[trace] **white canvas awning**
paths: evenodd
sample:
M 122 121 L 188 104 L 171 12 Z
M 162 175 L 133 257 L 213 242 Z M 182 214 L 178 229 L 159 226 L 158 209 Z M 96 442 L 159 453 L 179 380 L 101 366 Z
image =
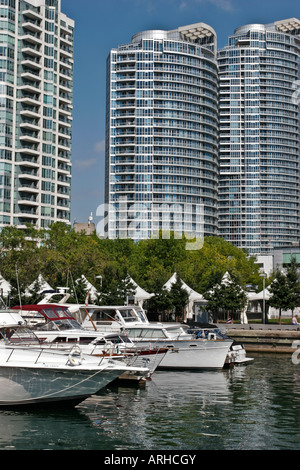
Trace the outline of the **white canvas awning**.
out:
M 270 299 L 271 295 L 271 294 L 267 287 L 266 289 L 265 289 L 258 293 L 255 293 L 251 292 L 247 293 L 248 301 L 263 300 L 263 299 L 268 300 Z
M 4 296 L 2 297 L 6 297 L 10 294 L 11 290 L 11 284 L 2 277 L 2 275 L 0 275 L 0 295 Z
M 130 277 L 130 281 L 134 286 L 135 288 L 134 301 L 136 305 L 140 305 L 142 307 L 144 301 L 149 299 L 153 297 L 156 294 L 150 293 L 149 293 L 142 288 Z
M 45 280 L 41 274 L 40 274 L 36 280 L 29 286 L 27 288 L 25 292 L 26 297 L 31 295 L 31 290 L 34 289 L 36 283 L 38 283 L 40 288 L 39 287 L 38 293 L 40 294 L 46 291 L 53 290 L 54 290 Z
M 228 285 L 232 283 L 232 280 L 230 274 L 227 272 L 226 272 L 223 277 L 221 283 L 221 284 L 226 285 Z
M 77 279 L 76 282 L 77 283 L 81 281 L 85 284 L 87 293 L 89 293 L 89 299 L 93 300 L 91 301 L 96 301 L 98 293 L 97 289 L 90 283 L 84 275 L 82 275 L 81 278 Z

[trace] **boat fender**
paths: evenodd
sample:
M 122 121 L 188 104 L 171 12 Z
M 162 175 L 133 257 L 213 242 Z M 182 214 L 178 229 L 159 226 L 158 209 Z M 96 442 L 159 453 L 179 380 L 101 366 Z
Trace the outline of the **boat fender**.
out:
M 82 363 L 82 352 L 79 346 L 77 345 L 75 345 L 70 352 L 69 357 L 68 355 L 68 360 L 70 364 L 70 365 L 75 366 L 81 365 Z

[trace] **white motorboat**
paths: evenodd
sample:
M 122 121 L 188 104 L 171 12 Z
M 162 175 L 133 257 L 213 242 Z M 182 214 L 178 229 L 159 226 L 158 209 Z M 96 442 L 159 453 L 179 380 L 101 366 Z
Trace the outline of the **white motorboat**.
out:
M 150 378 L 168 351 L 166 348 L 153 348 L 149 349 L 139 348 L 124 334 L 120 334 L 119 332 L 107 334 L 97 331 L 85 330 L 70 313 L 67 307 L 59 304 L 33 304 L 31 305 L 23 305 L 22 309 L 15 307 L 12 309 L 18 311 L 27 324 L 34 328 L 35 335 L 39 338 L 42 347 L 65 349 L 70 349 L 74 343 L 79 344 L 83 353 L 99 357 L 108 356 L 112 358 L 120 358 L 129 366 L 145 367 L 149 370 L 146 378 Z M 133 380 L 141 380 L 140 374 L 135 377 L 132 374 L 124 373 L 120 375 L 120 379 Z
M 140 306 L 133 305 L 117 306 L 105 306 L 89 305 L 85 306 L 81 305 L 70 305 L 68 308 L 75 318 L 77 318 L 84 328 L 88 330 L 96 330 L 104 332 L 120 331 L 125 326 L 142 325 L 149 324 L 149 321 L 145 312 Z
M 220 369 L 224 367 L 230 347 L 233 341 L 229 339 L 221 341 L 209 341 L 205 339 L 197 339 L 192 335 L 188 335 L 182 324 L 163 323 L 150 323 L 143 309 L 139 306 L 91 306 L 81 307 L 81 316 L 86 312 L 82 325 L 90 331 L 95 328 L 99 331 L 117 331 L 124 332 L 134 343 L 140 347 L 167 347 L 169 350 L 157 368 L 192 369 Z M 80 311 L 79 306 L 74 306 L 74 310 Z
M 110 332 L 127 332 L 127 335 L 140 347 L 146 344 L 145 340 L 142 341 L 130 336 L 134 328 L 148 330 L 147 334 L 145 330 L 143 335 L 149 335 L 150 328 L 156 328 L 156 333 L 166 340 L 159 343 L 153 339 L 147 343 L 154 347 L 164 347 L 169 344 L 170 350 L 158 367 L 161 368 L 170 362 L 177 362 L 177 368 L 182 361 L 182 368 L 219 368 L 222 361 L 224 350 L 228 346 L 228 352 L 224 362 L 224 366 L 228 364 L 237 364 L 241 361 L 246 362 L 247 360 L 243 346 L 239 352 L 236 348 L 233 352 L 231 346 L 234 342 L 228 338 L 203 338 L 205 341 L 196 341 L 195 335 L 190 335 L 189 340 L 193 340 L 191 344 L 181 342 L 175 346 L 172 330 L 178 335 L 178 331 L 181 331 L 178 337 L 177 341 L 188 340 L 186 333 L 187 326 L 181 324 L 157 323 L 150 323 L 144 310 L 139 306 L 134 305 L 116 306 L 106 306 L 78 304 L 58 304 L 62 306 L 67 307 L 74 317 L 81 323 L 83 328 L 93 333 L 96 331 L 106 334 Z M 192 349 L 196 351 L 198 347 L 197 354 L 201 359 L 198 364 L 189 366 L 191 362 L 190 353 Z M 178 361 L 178 352 L 175 360 L 174 351 L 178 351 L 179 345 L 181 349 L 185 346 L 184 360 L 182 353 Z M 192 355 L 192 363 L 197 362 L 195 355 Z M 208 339 L 213 340 L 213 344 L 206 345 Z M 159 333 L 163 326 L 166 331 Z M 170 338 L 173 338 L 170 344 Z
M 204 369 L 222 369 L 225 364 L 228 352 L 233 341 L 229 339 L 220 341 L 216 340 L 197 339 L 187 333 L 180 324 L 170 324 L 150 323 L 142 327 L 135 325 L 124 327 L 123 330 L 134 343 L 140 346 L 151 347 L 168 347 L 168 352 L 159 365 L 158 369 L 191 369 L 195 370 Z
M 96 393 L 123 373 L 146 374 L 147 368 L 130 367 L 121 361 L 114 361 L 109 358 L 103 357 L 99 358 L 82 354 L 77 345 L 72 351 L 50 350 L 33 345 L 34 337 L 32 331 L 25 328 L 25 323 L 21 316 L 15 311 L 1 310 L 0 315 L 0 406 L 7 407 L 42 404 L 69 404 L 76 405 L 88 397 Z
M 250 363 L 255 359 L 247 357 L 245 349 L 242 344 L 233 341 L 228 353 L 225 365 L 229 366 L 234 365 L 245 365 Z M 209 325 L 205 327 L 198 327 L 188 328 L 187 331 L 195 336 L 195 338 L 205 338 L 209 340 L 219 340 L 228 339 L 228 336 L 219 328 L 213 325 Z

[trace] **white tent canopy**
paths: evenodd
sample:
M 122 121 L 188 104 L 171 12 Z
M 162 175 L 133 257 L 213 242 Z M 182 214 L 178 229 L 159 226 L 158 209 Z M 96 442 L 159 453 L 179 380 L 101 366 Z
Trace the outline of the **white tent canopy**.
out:
M 38 283 L 40 287 L 38 293 L 40 294 L 45 291 L 52 290 L 54 289 L 45 281 L 46 280 L 42 277 L 41 273 L 36 280 L 26 289 L 25 294 L 26 296 L 30 296 L 31 294 L 30 290 L 34 289 L 36 281 Z
M 217 284 L 208 292 L 213 293 L 215 289 L 220 287 L 220 285 L 224 285 L 228 286 L 233 282 L 229 273 L 227 271 L 223 276 L 220 284 Z
M 271 295 L 271 294 L 267 287 L 266 289 L 265 289 L 258 293 L 250 292 L 247 293 L 248 301 L 263 300 L 263 299 L 268 300 L 270 299 Z
M 77 279 L 76 282 L 77 283 L 81 281 L 83 282 L 86 287 L 87 293 L 89 292 L 89 297 L 92 301 L 96 301 L 98 293 L 97 289 L 90 283 L 84 275 L 81 275 L 81 278 Z
M 144 300 L 150 299 L 150 298 L 154 296 L 154 294 L 150 294 L 143 289 L 130 277 L 129 279 L 132 284 L 133 284 L 135 288 L 135 292 L 134 297 L 135 304 L 143 306 L 142 305 Z M 87 292 L 89 292 L 89 297 L 92 301 L 96 301 L 98 292 L 96 288 L 88 281 L 84 275 L 83 275 L 75 282 L 83 281 L 83 282 L 86 286 Z
M 226 285 L 228 285 L 232 283 L 232 280 L 230 275 L 227 271 L 223 276 L 222 281 L 221 279 L 221 284 Z
M 142 307 L 144 300 L 147 300 L 153 297 L 156 294 L 146 292 L 143 288 L 141 288 L 130 276 L 130 282 L 134 285 L 135 289 L 134 300 L 136 305 L 140 305 Z
M 7 297 L 10 294 L 11 290 L 11 284 L 2 277 L 2 275 L 0 275 L 0 293 L 3 297 Z
M 182 284 L 182 288 L 186 290 L 189 295 L 189 301 L 186 307 L 186 315 L 187 319 L 189 319 L 193 318 L 193 310 L 194 302 L 197 302 L 196 301 L 205 303 L 206 301 L 202 295 L 198 293 L 188 286 L 185 282 L 181 280 Z M 168 281 L 164 284 L 164 289 L 165 287 L 168 291 L 170 290 L 172 285 L 176 282 L 177 277 L 177 273 L 175 272 Z

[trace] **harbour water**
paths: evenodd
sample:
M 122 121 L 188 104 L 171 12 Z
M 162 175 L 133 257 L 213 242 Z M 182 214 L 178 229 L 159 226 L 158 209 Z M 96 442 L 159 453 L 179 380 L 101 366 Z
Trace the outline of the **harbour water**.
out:
M 254 363 L 222 371 L 196 372 L 157 371 L 143 389 L 131 386 L 110 386 L 85 401 L 74 409 L 64 410 L 46 410 L 0 411 L 0 450 L 100 450 L 118 454 L 127 451 L 239 450 L 300 450 L 300 365 L 294 364 L 289 355 L 272 355 L 254 354 Z

